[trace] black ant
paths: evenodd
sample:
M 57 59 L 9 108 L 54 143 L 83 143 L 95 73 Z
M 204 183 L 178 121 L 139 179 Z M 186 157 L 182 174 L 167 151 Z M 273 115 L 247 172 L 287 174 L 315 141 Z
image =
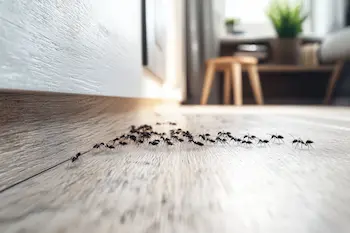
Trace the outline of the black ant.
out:
M 175 145 L 169 140 L 167 140 L 166 143 L 170 146 Z
M 269 140 L 265 140 L 259 139 L 257 143 L 257 144 L 261 144 L 266 145 L 269 143 Z
M 108 145 L 107 148 L 112 149 L 116 148 L 112 145 Z
M 113 143 L 114 142 L 116 141 L 120 139 L 117 137 L 113 139 Z
M 227 142 L 227 140 L 223 138 L 218 137 L 217 136 L 216 141 L 223 143 Z
M 135 142 L 136 142 L 137 139 L 135 135 L 128 135 L 128 138 Z
M 76 155 L 71 158 L 71 162 L 74 162 L 78 160 L 78 159 L 81 155 L 81 154 L 79 151 Z
M 103 145 L 105 144 L 103 143 L 98 143 L 96 144 L 92 147 L 98 149 L 99 148 Z
M 193 143 L 199 146 L 203 146 L 205 145 L 201 142 L 195 141 L 193 141 Z
M 255 135 L 251 135 L 247 134 L 248 135 L 244 135 L 243 139 L 253 140 L 257 138 Z
M 161 125 L 161 123 L 157 122 L 156 125 Z
M 129 143 L 125 142 L 122 141 L 118 143 L 123 146 L 124 146 L 128 144 Z
M 272 140 L 273 138 L 273 140 L 277 139 L 278 141 L 282 141 L 283 143 L 284 139 L 283 141 L 284 137 L 282 135 L 272 134 L 270 140 Z
M 222 131 L 218 132 L 218 134 L 216 135 L 221 136 L 226 136 L 230 137 L 231 135 L 231 133 L 229 132 L 225 132 L 223 131 L 221 132 Z
M 315 143 L 311 140 L 306 140 L 304 144 L 309 148 L 311 145 L 311 148 L 313 143 Z
M 154 145 L 158 145 L 160 141 L 159 140 L 155 140 L 150 142 L 149 143 L 149 144 Z
M 178 124 L 174 122 L 169 122 L 170 125 L 176 126 Z
M 200 134 L 199 136 L 202 140 L 206 140 L 206 138 L 205 134 Z
M 130 133 L 137 133 L 138 132 L 135 126 L 133 125 L 132 124 L 130 131 Z
M 215 143 L 216 141 L 212 139 L 209 138 L 206 140 L 212 143 Z
M 249 140 L 242 140 L 241 143 L 242 144 L 250 145 L 254 143 L 253 142 Z
M 144 143 L 144 140 L 140 139 L 136 142 L 140 144 Z
M 292 142 L 292 144 L 300 145 L 304 145 L 308 147 L 308 149 L 311 145 L 311 148 L 313 143 L 315 143 L 311 140 L 307 140 L 304 142 L 303 140 L 299 139 L 294 139 Z

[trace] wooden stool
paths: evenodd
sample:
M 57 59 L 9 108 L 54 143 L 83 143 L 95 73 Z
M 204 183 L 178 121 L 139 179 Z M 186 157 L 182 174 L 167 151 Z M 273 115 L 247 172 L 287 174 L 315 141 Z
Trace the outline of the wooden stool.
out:
M 231 81 L 231 75 L 232 77 L 232 87 L 234 91 L 234 105 L 242 105 L 243 101 L 242 82 L 242 66 L 247 68 L 248 74 L 252 88 L 255 100 L 259 105 L 263 104 L 263 96 L 261 87 L 260 80 L 257 68 L 257 59 L 253 57 L 238 56 L 228 57 L 222 57 L 210 59 L 206 62 L 206 71 L 204 83 L 202 93 L 201 103 L 202 105 L 206 104 L 210 93 L 210 91 L 215 74 L 216 71 L 224 71 L 224 103 L 229 105 L 230 101 L 231 87 L 230 89 Z

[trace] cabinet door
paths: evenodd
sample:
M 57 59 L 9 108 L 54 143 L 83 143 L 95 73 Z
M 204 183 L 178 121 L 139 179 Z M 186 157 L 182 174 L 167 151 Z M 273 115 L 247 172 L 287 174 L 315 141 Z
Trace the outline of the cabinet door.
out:
M 167 26 L 166 24 L 167 20 L 166 16 L 167 12 L 167 0 L 143 0 L 144 14 L 145 15 L 143 23 L 144 28 L 143 32 L 144 34 L 143 38 L 144 42 L 143 44 L 145 47 L 143 48 L 144 52 L 144 66 L 148 69 L 159 78 L 163 81 L 165 80 L 166 76 L 165 72 L 166 68 L 166 56 Z

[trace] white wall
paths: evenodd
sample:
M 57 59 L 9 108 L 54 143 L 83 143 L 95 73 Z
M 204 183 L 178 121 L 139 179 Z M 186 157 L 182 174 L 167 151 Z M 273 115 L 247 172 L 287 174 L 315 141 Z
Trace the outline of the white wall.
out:
M 101 95 L 131 97 L 145 97 L 158 98 L 167 92 L 167 98 L 181 98 L 185 80 L 184 74 L 185 68 L 183 59 L 184 51 L 182 18 L 183 0 L 169 0 L 169 12 L 167 20 L 169 27 L 167 46 L 166 82 L 164 85 L 144 73 L 141 64 L 141 5 L 139 0 L 93 0 L 89 1 L 83 0 L 66 1 L 62 0 L 2 0 L 0 4 L 0 89 L 13 89 Z
M 225 13 L 226 17 L 236 17 L 241 19 L 241 25 L 239 25 L 237 29 L 244 30 L 248 36 L 254 37 L 267 36 L 274 36 L 276 35 L 273 27 L 266 15 L 266 10 L 271 0 L 226 0 L 226 9 Z M 303 25 L 304 34 L 308 35 L 323 36 L 334 30 L 341 28 L 344 24 L 344 20 L 345 0 L 301 0 L 303 3 L 305 12 L 310 13 L 310 16 Z M 291 2 L 299 2 L 300 0 L 288 0 Z

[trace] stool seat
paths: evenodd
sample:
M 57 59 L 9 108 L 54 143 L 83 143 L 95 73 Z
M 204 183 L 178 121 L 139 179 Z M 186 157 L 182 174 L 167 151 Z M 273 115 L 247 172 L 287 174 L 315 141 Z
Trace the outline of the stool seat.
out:
M 232 62 L 241 64 L 242 65 L 255 65 L 258 63 L 258 59 L 254 57 L 244 56 L 223 56 L 225 57 L 221 57 L 209 59 L 208 58 L 207 63 L 224 64 L 228 63 L 232 63 Z
M 202 94 L 201 103 L 202 105 L 207 103 L 210 91 L 215 74 L 216 71 L 224 71 L 224 103 L 229 104 L 229 100 L 231 92 L 231 80 L 232 82 L 232 87 L 234 91 L 234 101 L 235 105 L 242 105 L 243 101 L 242 86 L 242 65 L 247 68 L 248 74 L 253 91 L 254 96 L 257 104 L 263 104 L 263 98 L 259 75 L 257 68 L 258 59 L 254 57 L 244 56 L 226 56 L 222 57 L 214 58 L 206 60 L 206 71 Z

